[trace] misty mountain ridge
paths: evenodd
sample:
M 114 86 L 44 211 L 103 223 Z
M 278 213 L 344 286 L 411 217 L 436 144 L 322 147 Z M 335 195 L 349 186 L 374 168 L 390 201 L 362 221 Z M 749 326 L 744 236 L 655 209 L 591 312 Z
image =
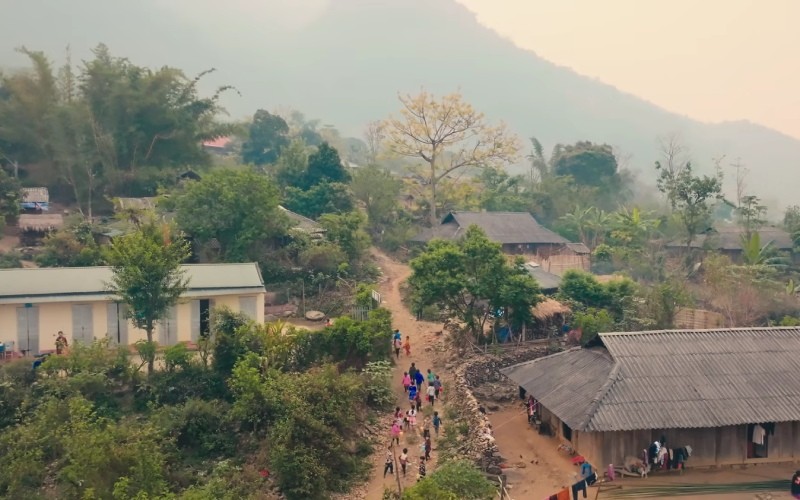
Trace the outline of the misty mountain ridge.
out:
M 723 166 L 738 159 L 750 170 L 748 191 L 763 197 L 772 206 L 792 205 L 800 178 L 800 140 L 746 120 L 707 124 L 673 113 L 632 95 L 543 59 L 480 24 L 469 10 L 452 0 L 305 0 L 297 2 L 274 0 L 253 7 L 243 0 L 233 0 L 227 7 L 208 0 L 141 0 L 135 3 L 88 0 L 67 3 L 54 0 L 8 0 L 0 32 L 0 65 L 20 66 L 22 60 L 10 50 L 21 45 L 44 51 L 55 59 L 63 56 L 65 46 L 70 44 L 76 61 L 86 57 L 90 48 L 103 41 L 115 55 L 126 57 L 141 65 L 182 67 L 190 76 L 213 66 L 219 70 L 205 82 L 209 89 L 218 84 L 233 84 L 243 96 L 228 95 L 224 103 L 233 117 L 251 115 L 257 108 L 274 109 L 291 107 L 339 128 L 345 135 L 360 136 L 366 123 L 398 111 L 397 93 L 414 93 L 422 87 L 439 95 L 457 90 L 492 121 L 503 120 L 522 137 L 537 136 L 548 149 L 556 144 L 586 140 L 609 143 L 630 158 L 629 165 L 644 183 L 654 183 L 653 162 L 659 158 L 658 137 L 677 133 L 689 149 L 698 171 L 711 172 L 712 158 L 726 156 Z M 727 187 L 733 183 L 733 170 L 727 168 Z

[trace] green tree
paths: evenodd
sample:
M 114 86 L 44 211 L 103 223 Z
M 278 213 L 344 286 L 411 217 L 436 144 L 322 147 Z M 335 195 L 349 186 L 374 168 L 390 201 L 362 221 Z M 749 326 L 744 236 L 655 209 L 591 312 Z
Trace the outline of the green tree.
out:
M 597 145 L 584 140 L 573 145 L 567 145 L 557 149 L 552 158 L 553 170 L 556 175 L 563 176 L 571 176 L 575 182 L 581 185 L 608 188 L 612 188 L 619 185 L 618 166 L 611 146 L 605 145 Z
M 500 250 L 500 245 L 490 241 L 479 227 L 471 226 L 459 242 L 435 240 L 428 244 L 424 252 L 410 262 L 413 272 L 409 280 L 418 306 L 437 305 L 464 322 L 476 339 L 482 338 L 485 324 L 491 314 L 500 309 L 522 313 L 539 302 L 541 296 L 537 285 L 521 266 L 510 265 Z
M 516 159 L 519 148 L 517 139 L 502 125 L 493 127 L 487 124 L 483 114 L 478 112 L 457 93 L 444 96 L 439 100 L 427 92 L 423 91 L 415 96 L 408 95 L 398 97 L 402 106 L 399 117 L 389 119 L 386 124 L 389 149 L 399 156 L 421 159 L 427 165 L 422 175 L 429 190 L 429 224 L 437 224 L 438 184 L 454 172 L 469 168 L 500 167 Z
M 36 257 L 37 264 L 43 267 L 81 267 L 103 265 L 105 261 L 101 249 L 94 240 L 91 227 L 85 222 L 75 227 L 61 230 L 45 237 L 42 251 Z
M 242 144 L 242 159 L 245 164 L 263 165 L 275 163 L 281 154 L 283 148 L 287 146 L 289 142 L 288 136 L 289 128 L 284 119 L 280 116 L 271 114 L 263 109 L 258 109 L 254 115 L 248 131 L 248 139 Z
M 287 146 L 283 148 L 275 166 L 271 171 L 274 178 L 282 192 L 285 193 L 287 187 L 293 187 L 300 186 L 304 179 L 308 165 L 308 159 L 309 155 L 306 143 L 300 139 L 294 139 Z
M 329 145 L 327 142 L 322 142 L 314 152 L 309 155 L 307 171 L 299 187 L 305 189 L 309 189 L 323 182 L 332 183 L 346 183 L 350 181 L 350 175 L 344 166 L 337 150 Z
M 748 238 L 761 227 L 766 223 L 767 206 L 761 205 L 760 198 L 754 195 L 746 195 L 741 198 L 739 206 L 735 210 L 739 223 L 744 230 L 745 234 Z
M 350 185 L 354 198 L 363 204 L 367 215 L 369 227 L 374 235 L 378 235 L 394 222 L 398 204 L 397 200 L 402 187 L 402 182 L 387 171 L 375 165 L 371 165 L 354 171 Z
M 784 214 L 783 223 L 784 227 L 788 232 L 793 233 L 800 230 L 800 205 L 794 205 L 787 207 Z
M 361 258 L 370 245 L 370 239 L 368 234 L 364 231 L 365 219 L 361 212 L 351 212 L 343 214 L 325 214 L 320 217 L 320 222 L 326 230 L 326 237 L 331 241 L 339 245 L 345 253 L 351 262 L 356 262 Z
M 0 232 L 4 228 L 7 217 L 15 217 L 19 214 L 22 195 L 21 194 L 21 187 L 17 179 L 13 178 L 0 167 Z
M 497 486 L 488 480 L 483 473 L 467 461 L 459 460 L 442 463 L 435 471 L 403 492 L 403 500 L 489 500 L 497 496 Z
M 165 236 L 159 227 L 151 222 L 132 233 L 115 240 L 108 251 L 108 260 L 112 268 L 113 276 L 108 286 L 110 291 L 128 306 L 130 316 L 136 327 L 145 330 L 148 344 L 153 342 L 153 331 L 158 320 L 163 319 L 169 308 L 175 305 L 187 288 L 188 282 L 180 266 L 190 255 L 188 243 L 181 238 L 172 239 Z M 154 368 L 153 359 L 148 359 L 148 373 L 152 375 Z
M 288 209 L 310 218 L 317 219 L 323 214 L 338 214 L 350 212 L 355 208 L 353 196 L 347 184 L 323 181 L 306 190 L 293 187 L 286 187 L 285 193 L 284 206 Z
M 615 213 L 611 233 L 611 238 L 618 244 L 632 248 L 641 248 L 645 246 L 661 223 L 660 219 L 656 218 L 652 212 L 646 211 L 642 211 L 638 206 L 631 209 L 624 207 Z
M 481 194 L 481 207 L 490 211 L 528 211 L 531 204 L 530 193 L 526 188 L 523 176 L 511 176 L 504 171 L 491 169 L 485 169 L 481 174 L 480 180 L 483 185 L 483 190 Z
M 186 186 L 185 190 L 176 197 L 176 218 L 179 227 L 201 244 L 208 244 L 215 240 L 219 247 L 219 254 L 222 260 L 232 262 L 261 259 L 262 252 L 271 240 L 286 233 L 289 219 L 278 209 L 278 191 L 267 177 L 247 168 L 233 171 L 217 170 Z
M 714 177 L 706 176 L 694 176 L 690 163 L 676 172 L 663 168 L 660 163 L 656 161 L 656 168 L 659 173 L 657 184 L 658 189 L 665 194 L 674 212 L 678 214 L 683 227 L 687 251 L 691 248 L 691 244 L 695 237 L 704 229 L 708 227 L 711 210 L 710 202 L 721 197 L 721 173 Z

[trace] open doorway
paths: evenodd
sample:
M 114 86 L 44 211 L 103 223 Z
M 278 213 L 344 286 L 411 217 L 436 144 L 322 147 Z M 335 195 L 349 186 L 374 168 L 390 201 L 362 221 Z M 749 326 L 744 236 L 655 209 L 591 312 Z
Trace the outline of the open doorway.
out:
M 747 458 L 749 459 L 768 458 L 769 430 L 774 429 L 774 424 L 772 424 L 772 429 L 770 429 L 770 424 L 749 424 L 747 427 Z

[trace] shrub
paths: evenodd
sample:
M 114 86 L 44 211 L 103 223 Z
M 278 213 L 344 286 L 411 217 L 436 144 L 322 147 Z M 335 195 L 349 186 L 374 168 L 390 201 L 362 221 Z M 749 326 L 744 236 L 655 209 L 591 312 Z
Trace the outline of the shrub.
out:
M 193 398 L 180 405 L 165 407 L 155 419 L 166 432 L 174 441 L 177 447 L 183 451 L 192 453 L 202 458 L 232 455 L 236 449 L 235 431 L 230 412 L 230 406 L 227 402 L 219 400 L 204 400 Z

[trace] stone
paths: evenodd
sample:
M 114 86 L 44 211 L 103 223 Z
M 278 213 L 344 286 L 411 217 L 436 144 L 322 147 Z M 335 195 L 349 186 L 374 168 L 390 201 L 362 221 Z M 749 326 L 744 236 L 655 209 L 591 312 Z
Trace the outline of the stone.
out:
M 324 319 L 326 315 L 323 312 L 319 311 L 315 311 L 311 310 L 313 311 L 307 311 L 305 314 L 305 318 L 310 321 L 320 321 Z

